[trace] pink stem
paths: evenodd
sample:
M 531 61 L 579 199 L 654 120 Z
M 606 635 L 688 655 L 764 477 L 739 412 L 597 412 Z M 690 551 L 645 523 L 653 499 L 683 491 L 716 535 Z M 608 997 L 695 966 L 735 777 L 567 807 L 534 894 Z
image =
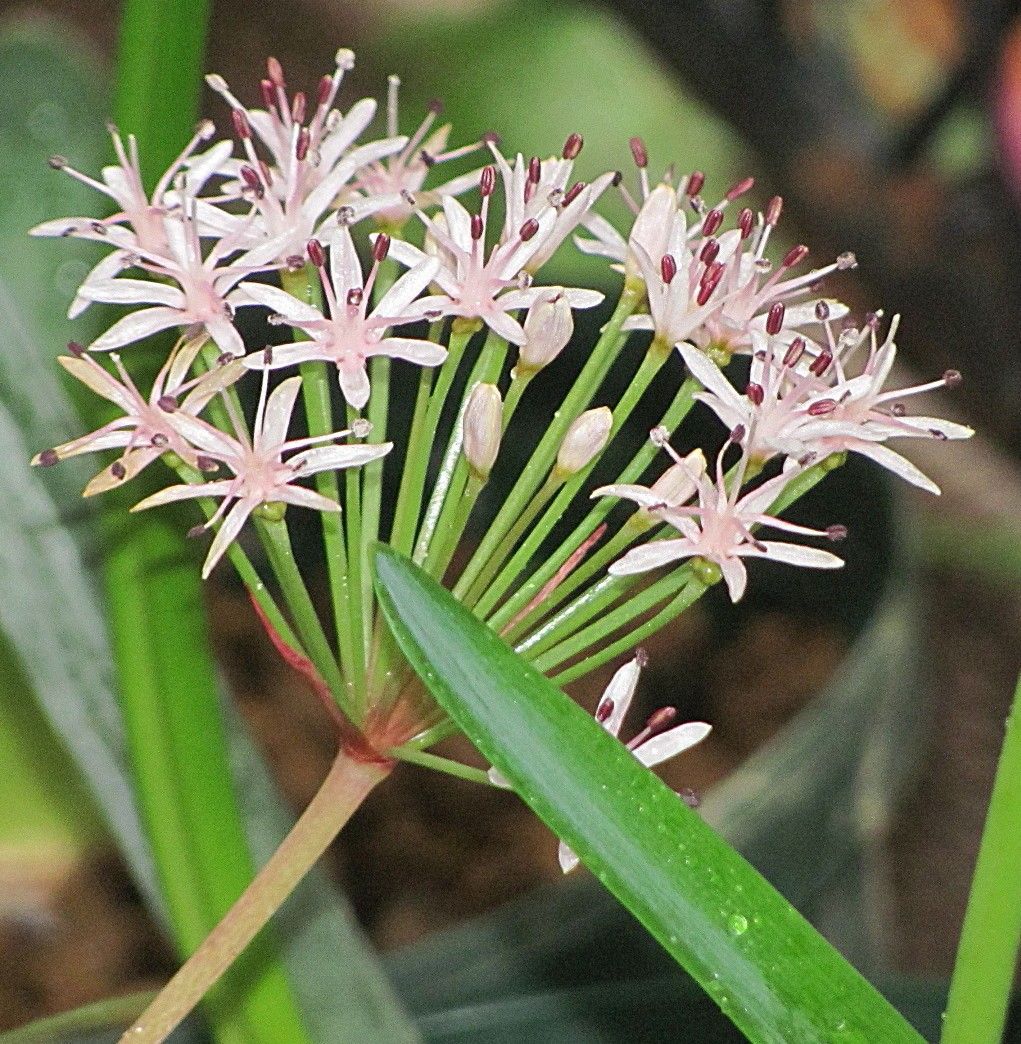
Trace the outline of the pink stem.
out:
M 238 900 L 130 1029 L 120 1038 L 123 1044 L 159 1044 L 177 1027 L 265 925 L 331 843 L 370 791 L 390 773 L 393 763 L 380 759 L 370 760 L 359 750 L 341 749 L 321 787 L 286 838 Z

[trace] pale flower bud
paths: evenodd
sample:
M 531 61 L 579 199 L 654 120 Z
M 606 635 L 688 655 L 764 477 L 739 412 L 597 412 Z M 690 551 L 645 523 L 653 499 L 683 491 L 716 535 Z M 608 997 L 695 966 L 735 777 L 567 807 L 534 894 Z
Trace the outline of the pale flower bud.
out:
M 502 430 L 502 399 L 498 388 L 495 384 L 480 383 L 472 390 L 463 417 L 463 453 L 470 467 L 479 478 L 487 479 L 499 452 Z
M 553 361 L 568 343 L 573 333 L 573 316 L 570 304 L 564 294 L 556 293 L 553 297 L 536 301 L 529 309 L 523 325 L 527 340 L 520 348 L 518 367 L 521 371 L 532 373 L 539 371 Z
M 706 468 L 706 459 L 701 449 L 695 449 L 686 456 L 683 462 L 671 465 L 649 488 L 661 498 L 663 504 L 669 507 L 679 506 L 687 502 L 696 493 L 696 479 L 704 473 Z
M 612 425 L 612 411 L 607 407 L 600 407 L 581 414 L 570 426 L 559 449 L 557 460 L 557 471 L 563 476 L 574 474 L 588 465 L 605 447 L 608 441 Z

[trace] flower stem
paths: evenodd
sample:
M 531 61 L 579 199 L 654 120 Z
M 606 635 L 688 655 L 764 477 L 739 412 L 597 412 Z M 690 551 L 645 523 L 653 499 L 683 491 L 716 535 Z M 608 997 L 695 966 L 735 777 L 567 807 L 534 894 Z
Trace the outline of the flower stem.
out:
M 692 576 L 675 597 L 657 613 L 642 624 L 626 633 L 621 637 L 567 669 L 551 676 L 552 682 L 562 687 L 597 669 L 617 656 L 633 648 L 646 638 L 655 633 L 691 606 L 708 589 L 697 579 Z
M 565 483 L 532 531 L 494 581 L 490 582 L 493 574 L 503 563 L 506 554 L 526 527 L 517 522 L 511 532 L 516 532 L 515 539 L 496 552 L 480 577 L 481 597 L 468 595 L 466 604 L 475 607 L 476 614 L 484 618 L 493 608 L 538 551 L 543 541 L 561 518 L 600 459 L 601 453 Z M 616 436 L 635 408 L 651 382 L 669 357 L 671 348 L 655 340 L 624 394 L 614 408 L 610 439 Z
M 491 784 L 487 773 L 480 769 L 413 747 L 404 745 L 393 749 L 389 752 L 397 759 L 446 773 L 452 776 L 489 786 Z
M 1004 1029 L 1021 939 L 1021 817 L 1021 677 L 1019 679 L 1005 727 L 1004 740 L 977 859 L 949 994 L 940 1044 L 999 1044 Z
M 434 533 L 449 504 L 453 514 L 444 520 L 451 523 L 467 477 L 467 466 L 460 454 L 463 438 L 463 417 L 471 392 L 479 382 L 495 382 L 500 375 L 507 352 L 507 342 L 490 332 L 483 346 L 465 386 L 461 404 L 452 428 L 433 492 L 430 497 L 415 546 L 414 561 L 420 565 L 427 559 Z M 447 533 L 444 538 L 449 543 L 461 535 Z
M 344 537 L 343 522 L 339 513 L 323 511 L 320 516 L 340 662 L 347 686 L 334 690 L 347 709 L 351 710 L 352 691 L 356 693 L 351 677 L 357 654 L 349 622 L 353 615 L 351 589 L 348 579 L 348 555 Z M 331 381 L 326 364 L 319 362 L 308 362 L 300 365 L 304 406 L 310 436 L 324 435 L 334 430 Z M 308 265 L 296 272 L 280 271 L 283 290 L 305 303 L 322 307 L 321 287 L 314 269 Z M 335 471 L 322 471 L 315 476 L 317 492 L 335 502 L 341 503 L 338 477 Z M 295 330 L 295 340 L 308 339 L 303 331 Z
M 345 693 L 343 678 L 294 557 L 286 522 L 258 520 L 257 525 L 264 540 L 270 562 L 293 618 L 304 650 L 332 692 L 341 695 Z
M 610 498 L 603 498 L 590 510 L 588 514 L 534 574 L 529 577 L 521 586 L 488 621 L 495 630 L 499 631 L 529 603 L 557 572 L 570 556 L 595 530 L 614 508 L 616 502 Z M 702 386 L 690 378 L 683 383 L 661 421 L 661 425 L 672 431 L 682 422 L 692 407 L 695 394 Z M 618 483 L 632 483 L 639 479 L 660 449 L 648 440 L 617 480 Z M 536 611 L 537 615 L 527 618 L 532 623 L 542 618 L 564 600 L 558 589 Z
M 127 1044 L 159 1044 L 174 1030 L 261 930 L 327 848 L 370 791 L 390 773 L 392 762 L 360 760 L 341 750 L 323 784 L 286 838 L 234 905 L 131 1028 L 120 1039 Z
M 586 406 L 606 375 L 628 335 L 620 328 L 641 301 L 641 294 L 625 287 L 618 304 L 578 377 L 503 504 L 499 512 L 455 586 L 453 595 L 460 600 L 472 586 L 545 477 L 554 460 L 568 427 Z

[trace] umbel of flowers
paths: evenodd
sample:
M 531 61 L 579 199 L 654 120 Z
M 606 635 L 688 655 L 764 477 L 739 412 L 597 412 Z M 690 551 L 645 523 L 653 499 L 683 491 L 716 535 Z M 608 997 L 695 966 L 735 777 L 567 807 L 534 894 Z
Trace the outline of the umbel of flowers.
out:
M 435 105 L 408 137 L 398 127 L 398 80 L 392 78 L 380 137 L 371 98 L 340 108 L 337 95 L 354 56 L 344 49 L 312 92 L 289 92 L 281 65 L 271 58 L 252 107 L 215 75 L 206 79 L 228 108 L 227 138 L 205 121 L 150 194 L 143 186 L 135 140 L 112 133 L 117 162 L 93 178 L 56 156 L 51 165 L 109 197 L 114 214 L 53 219 L 33 234 L 85 238 L 108 247 L 70 304 L 72 317 L 96 303 L 119 306 L 123 314 L 89 346 L 72 343 L 59 364 L 118 411 L 98 430 L 36 454 L 39 466 L 91 451 L 112 455 L 84 494 L 135 484 L 144 470 L 163 487 L 141 489 L 134 511 L 190 500 L 206 515 L 192 533 L 211 536 L 203 577 L 227 557 L 245 582 L 276 646 L 309 677 L 337 727 L 341 748 L 383 765 L 406 759 L 486 782 L 486 775 L 428 750 L 454 729 L 403 661 L 374 602 L 369 550 L 378 539 L 409 555 L 537 667 L 563 685 L 630 651 L 721 579 L 735 601 L 745 592 L 749 558 L 831 570 L 843 562 L 823 545 L 846 535 L 839 523 L 819 531 L 784 520 L 785 509 L 854 452 L 935 493 L 936 485 L 888 444 L 901 438 L 958 439 L 972 434 L 964 426 L 907 412 L 910 395 L 961 380 L 956 371 L 916 388 L 888 390 L 897 325 L 876 312 L 858 320 L 824 289 L 828 276 L 857 265 L 849 253 L 814 268 L 804 245 L 773 256 L 770 246 L 783 209 L 780 197 L 750 206 L 751 178 L 715 194 L 698 171 L 653 180 L 643 142 L 631 140 L 638 192 L 617 171 L 580 181 L 573 171 L 584 142 L 572 133 L 556 156 L 504 156 L 494 135 L 455 147 Z M 599 335 L 587 344 L 574 336 L 575 312 L 604 306 L 603 292 L 544 281 L 548 260 L 573 244 L 622 274 Z M 319 511 L 332 606 L 330 619 L 318 616 L 291 550 L 288 517 L 293 508 Z M 523 465 L 507 445 L 529 446 L 531 382 L 564 351 L 580 362 L 574 382 L 555 384 L 557 406 Z M 702 739 L 709 727 L 676 725 L 661 710 L 628 746 L 652 765 Z M 693 408 L 709 409 L 723 425 L 723 448 L 709 455 L 686 439 L 681 422 Z M 632 660 L 599 705 L 598 719 L 616 736 L 638 674 Z M 238 316 L 257 311 L 291 335 L 274 345 L 246 343 Z M 139 388 L 131 361 L 147 341 L 166 354 L 155 380 Z M 621 195 L 632 214 L 621 226 L 598 213 L 608 197 Z M 650 416 L 642 398 L 654 382 L 667 388 L 668 408 Z M 622 395 L 607 399 L 606 378 L 618 364 L 630 375 Z M 637 427 L 650 435 L 636 452 L 619 452 L 622 431 Z M 391 403 L 406 399 L 411 427 L 392 425 Z M 588 504 L 568 531 L 562 520 L 574 502 Z M 243 384 L 257 388 L 255 413 L 244 410 Z M 493 482 L 500 496 L 479 496 Z M 475 166 L 442 173 L 453 162 Z
M 377 537 L 408 553 L 536 663 L 562 681 L 573 679 L 633 646 L 721 577 L 735 601 L 745 592 L 747 558 L 769 558 L 803 567 L 834 568 L 842 561 L 812 540 L 840 538 L 842 526 L 820 531 L 786 522 L 779 512 L 851 453 L 863 454 L 918 486 L 939 490 L 888 443 L 895 438 L 959 439 L 972 433 L 961 425 L 907 413 L 909 395 L 960 380 L 955 372 L 918 388 L 888 390 L 897 320 L 883 333 L 880 312 L 854 322 L 843 304 L 823 294 L 827 275 L 856 265 L 851 254 L 812 269 L 804 245 L 771 259 L 768 248 L 783 208 L 776 196 L 760 212 L 743 203 L 754 184 L 747 178 L 708 203 L 701 172 L 652 181 L 642 141 L 630 142 L 640 185 L 636 197 L 613 171 L 585 183 L 573 175 L 583 139 L 572 133 L 558 157 L 504 157 L 494 135 L 452 150 L 436 104 L 409 137 L 399 133 L 396 78 L 390 84 L 383 137 L 371 137 L 377 104 L 369 98 L 337 108 L 338 90 L 354 56 L 345 49 L 312 93 L 289 93 L 281 65 L 270 59 L 257 107 L 246 106 L 217 75 L 207 81 L 228 105 L 232 140 L 205 121 L 150 195 L 142 186 L 136 143 L 112 131 L 117 160 L 95 180 L 56 156 L 51 164 L 112 198 L 115 214 L 49 220 L 34 235 L 88 238 L 110 247 L 74 296 L 72 317 L 98 301 L 127 310 L 88 347 L 72 343 L 60 364 L 119 411 L 103 428 L 36 455 L 38 465 L 97 450 L 117 453 L 85 490 L 86 496 L 128 483 L 159 460 L 172 483 L 139 499 L 135 511 L 187 499 L 203 504 L 212 537 L 203 576 L 227 554 L 241 570 L 271 627 L 311 664 L 346 720 L 380 753 L 417 756 L 448 729 L 401 664 L 373 603 L 367 549 Z M 584 363 L 527 463 L 515 473 L 501 469 L 501 451 L 533 377 L 569 347 L 576 311 L 601 305 L 602 292 L 542 282 L 545 263 L 570 239 L 623 273 L 623 287 L 595 344 L 574 346 Z M 330 624 L 317 618 L 289 549 L 287 505 L 321 511 L 335 615 Z M 597 489 L 590 477 L 628 420 L 652 431 L 649 443 Z M 698 402 L 725 426 L 727 442 L 712 462 L 685 441 L 679 425 Z M 246 346 L 237 316 L 253 308 L 293 333 L 289 344 Z M 135 345 L 163 334 L 167 359 L 150 387 L 139 388 L 130 373 Z M 604 402 L 602 384 L 615 362 L 643 356 L 623 396 Z M 639 400 L 652 382 L 680 381 L 666 413 L 644 417 Z M 634 214 L 623 229 L 598 214 L 599 205 L 615 185 Z M 411 430 L 389 440 L 390 399 L 400 394 L 412 399 Z M 569 502 L 590 495 L 597 501 L 570 533 L 555 528 Z M 264 586 L 247 551 L 247 529 L 264 546 L 273 581 Z M 477 497 L 497 473 L 506 492 L 494 511 Z M 477 168 L 443 180 L 433 168 L 477 156 Z M 254 417 L 245 414 L 238 385 L 252 379 L 259 387 Z M 384 469 L 394 469 L 397 501 L 384 510 Z M 504 217 L 498 228 L 490 217 L 497 195 Z M 482 540 L 465 547 L 469 523 Z M 293 417 L 303 399 L 304 432 Z

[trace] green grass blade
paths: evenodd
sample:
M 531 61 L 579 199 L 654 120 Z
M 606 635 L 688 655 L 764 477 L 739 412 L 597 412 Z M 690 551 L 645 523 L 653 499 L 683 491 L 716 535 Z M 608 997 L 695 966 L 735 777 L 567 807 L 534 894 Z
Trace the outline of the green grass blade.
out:
M 401 649 L 437 700 L 482 752 L 509 779 L 524 800 L 699 983 L 749 1039 L 757 1044 L 801 1044 L 829 1042 L 916 1044 L 922 1039 L 884 998 L 819 935 L 774 888 L 616 740 L 421 570 L 388 548 L 378 548 L 375 559 L 380 602 Z

